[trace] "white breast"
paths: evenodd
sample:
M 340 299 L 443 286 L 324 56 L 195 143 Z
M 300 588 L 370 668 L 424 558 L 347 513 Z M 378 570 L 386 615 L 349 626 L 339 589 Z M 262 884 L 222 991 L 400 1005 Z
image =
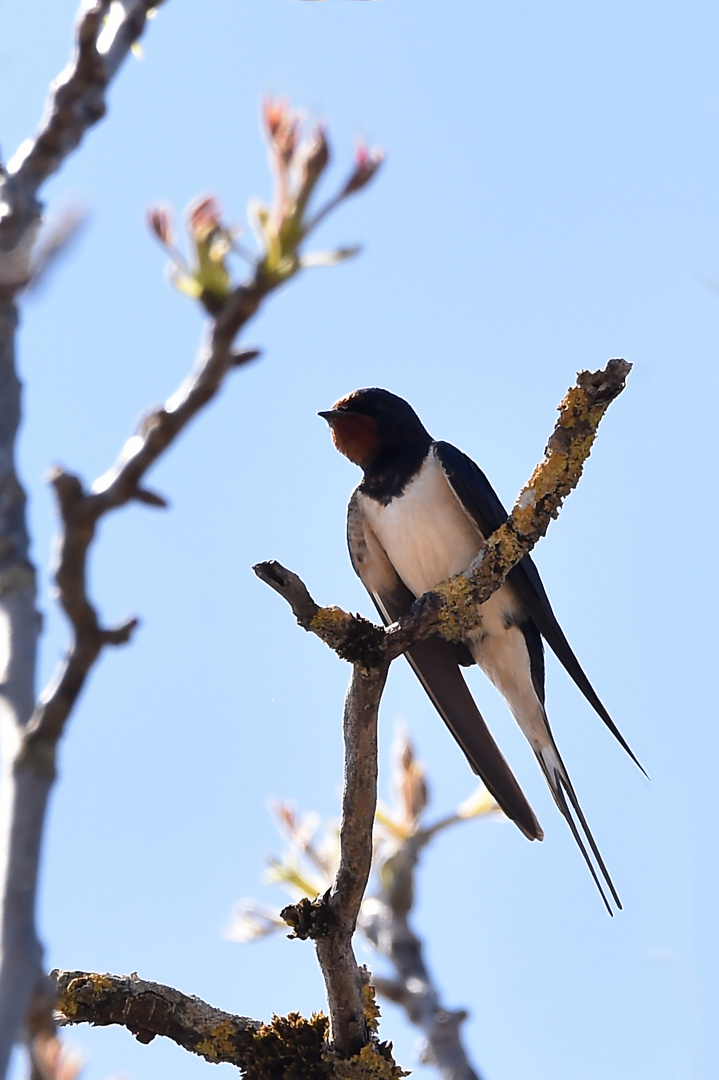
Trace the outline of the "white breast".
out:
M 363 495 L 357 495 L 358 506 L 400 577 L 414 595 L 419 596 L 440 582 L 468 568 L 485 539 L 460 504 L 434 455 L 430 454 L 419 472 L 399 497 L 384 506 Z M 468 636 L 467 642 L 474 659 L 504 696 L 517 720 L 536 750 L 547 745 L 546 717 L 533 685 L 526 641 L 516 622 L 525 617 L 521 602 L 510 584 L 505 583 L 482 606 L 482 625 Z
M 365 496 L 360 496 L 361 509 L 400 577 L 415 596 L 419 596 L 440 582 L 467 568 L 480 549 L 484 538 L 462 508 L 434 455 L 430 453 L 418 473 L 399 497 L 384 506 Z

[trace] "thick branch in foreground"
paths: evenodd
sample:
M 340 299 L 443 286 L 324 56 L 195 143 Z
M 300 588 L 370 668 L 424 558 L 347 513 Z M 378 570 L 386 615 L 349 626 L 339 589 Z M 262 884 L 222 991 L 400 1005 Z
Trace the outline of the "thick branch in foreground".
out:
M 299 577 L 273 560 L 255 565 L 254 572 L 289 603 L 300 625 L 318 636 L 341 657 L 369 671 L 382 666 L 408 650 L 414 642 L 438 632 L 451 641 L 460 641 L 479 624 L 477 605 L 485 602 L 502 584 L 510 571 L 543 537 L 567 495 L 577 486 L 605 410 L 624 388 L 631 365 L 623 359 L 611 359 L 604 370 L 581 373 L 559 407 L 559 418 L 545 450 L 545 460 L 539 464 L 520 494 L 507 521 L 488 540 L 471 567 L 418 598 L 408 614 L 386 629 L 336 607 L 318 606 Z

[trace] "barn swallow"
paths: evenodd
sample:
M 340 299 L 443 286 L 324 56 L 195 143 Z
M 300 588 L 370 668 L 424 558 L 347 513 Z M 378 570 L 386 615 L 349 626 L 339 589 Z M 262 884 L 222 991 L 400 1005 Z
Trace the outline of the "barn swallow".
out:
M 410 405 L 400 397 L 380 388 L 360 389 L 338 400 L 330 410 L 319 413 L 329 424 L 336 449 L 361 468 L 364 476 L 348 503 L 347 534 L 351 562 L 387 626 L 409 611 L 415 600 L 442 581 L 468 568 L 489 536 L 509 517 L 485 475 L 469 457 L 447 442 L 433 440 Z M 589 682 L 556 619 L 534 563 L 528 554 L 509 574 L 504 584 L 481 606 L 482 624 L 457 645 L 437 635 L 414 644 L 406 657 L 469 762 L 503 810 L 529 839 L 543 839 L 543 832 L 525 796 L 490 733 L 459 669 L 475 662 L 499 690 L 535 754 L 557 806 L 567 822 L 609 913 L 613 914 L 604 884 L 618 909 L 622 904 L 585 818 L 550 729 L 545 709 L 544 639 L 603 721 L 637 765 L 642 768 Z

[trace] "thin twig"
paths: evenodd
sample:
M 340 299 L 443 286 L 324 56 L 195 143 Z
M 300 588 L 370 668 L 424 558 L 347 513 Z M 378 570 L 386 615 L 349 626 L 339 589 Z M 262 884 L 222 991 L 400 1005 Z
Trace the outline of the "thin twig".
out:
M 8 162 L 7 171 L 16 186 L 34 194 L 43 183 L 58 170 L 63 162 L 78 146 L 89 129 L 105 116 L 107 106 L 105 98 L 108 87 L 144 30 L 149 10 L 159 6 L 164 0 L 125 0 L 121 16 L 114 25 L 112 37 L 103 42 L 103 52 L 98 51 L 98 43 L 112 0 L 98 0 L 93 5 L 80 9 L 76 26 L 74 55 L 67 67 L 52 84 L 43 119 L 36 135 L 24 143 Z
M 461 1038 L 461 1026 L 468 1016 L 465 1010 L 450 1010 L 442 1004 L 441 995 L 425 961 L 423 943 L 408 922 L 414 895 L 414 877 L 420 851 L 427 841 L 428 830 L 423 830 L 405 840 L 386 861 L 377 877 L 380 883 L 378 895 L 366 898 L 362 908 L 361 929 L 380 954 L 390 962 L 394 970 L 392 978 L 373 977 L 377 991 L 402 1007 L 411 1023 L 419 1027 L 425 1039 L 422 1061 L 436 1066 L 443 1080 L 480 1080 L 479 1075 L 471 1065 Z
M 451 1010 L 443 1005 L 439 989 L 425 963 L 423 942 L 409 923 L 416 896 L 415 880 L 420 854 L 438 832 L 471 817 L 491 812 L 494 805 L 492 798 L 480 797 L 480 790 L 454 812 L 428 825 L 424 824 L 429 798 L 426 770 L 417 759 L 406 732 L 399 730 L 393 748 L 392 784 L 394 797 L 392 810 L 383 810 L 382 824 L 375 838 L 374 878 L 377 892 L 365 899 L 360 913 L 359 928 L 393 968 L 390 978 L 373 975 L 373 983 L 377 992 L 403 1007 L 410 1022 L 419 1028 L 424 1037 L 421 1061 L 435 1065 L 444 1080 L 479 1080 L 478 1074 L 472 1066 L 462 1038 L 463 1024 L 469 1014 L 464 1010 Z

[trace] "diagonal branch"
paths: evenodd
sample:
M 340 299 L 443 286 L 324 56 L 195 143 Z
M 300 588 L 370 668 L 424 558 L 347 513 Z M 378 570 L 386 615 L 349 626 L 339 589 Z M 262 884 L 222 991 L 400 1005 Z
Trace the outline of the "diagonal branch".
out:
M 196 415 L 218 394 L 228 374 L 238 366 L 237 355 L 232 349 L 233 337 L 257 310 L 263 298 L 272 288 L 257 271 L 251 280 L 235 289 L 210 325 L 205 344 L 201 348 L 194 371 L 161 407 L 154 409 L 143 418 L 136 433 L 129 438 L 113 466 L 87 492 L 78 477 L 57 467 L 51 477 L 62 522 L 54 577 L 60 603 L 72 627 L 72 640 L 68 653 L 37 704 L 24 737 L 23 754 L 46 753 L 45 747 L 55 746 L 90 671 L 105 646 L 126 643 L 138 623 L 134 618 L 114 629 L 101 626 L 96 609 L 87 593 L 87 561 L 100 518 L 132 501 L 159 507 L 166 505 L 165 499 L 142 486 L 145 475 Z
M 434 1065 L 443 1080 L 481 1080 L 472 1065 L 462 1039 L 462 1027 L 469 1015 L 465 1009 L 451 1009 L 443 1004 L 441 992 L 427 965 L 423 942 L 412 926 L 410 918 L 416 897 L 415 881 L 421 853 L 439 832 L 468 819 L 496 812 L 497 805 L 483 786 L 451 813 L 424 825 L 429 796 L 426 770 L 417 760 L 407 734 L 400 729 L 395 738 L 392 769 L 393 807 L 378 811 L 375 838 L 374 877 L 376 891 L 363 902 L 359 923 L 360 930 L 393 968 L 389 978 L 373 974 L 373 984 L 379 994 L 402 1006 L 410 1022 L 419 1028 L 424 1037 L 421 1052 L 421 1062 Z
M 88 131 L 104 117 L 107 108 L 106 97 L 107 89 L 134 45 L 144 31 L 149 12 L 165 0 L 124 0 L 123 4 L 111 5 L 111 0 L 93 0 L 81 6 L 76 24 L 74 53 L 67 67 L 52 84 L 39 130 L 34 137 L 23 142 L 8 163 L 5 197 L 11 209 L 16 241 L 40 211 L 35 198 L 41 185 L 59 170 L 67 157 L 77 148 Z
M 494 532 L 469 568 L 418 598 L 407 615 L 385 629 L 360 616 L 347 613 L 340 608 L 318 606 L 299 577 L 274 560 L 255 565 L 255 573 L 289 603 L 300 625 L 320 638 L 343 659 L 361 665 L 366 672 L 382 666 L 408 650 L 414 642 L 438 632 L 449 640 L 460 641 L 479 624 L 478 605 L 485 602 L 503 583 L 508 573 L 543 538 L 567 495 L 577 486 L 600 422 L 611 402 L 623 391 L 631 365 L 623 359 L 611 359 L 604 370 L 580 373 L 558 408 L 560 415 L 545 451 L 545 460 L 538 466 L 522 490 L 507 521 Z
M 460 1037 L 460 1029 L 468 1014 L 464 1009 L 452 1010 L 443 1005 L 440 993 L 425 960 L 423 943 L 410 924 L 408 904 L 396 902 L 398 897 L 413 894 L 414 876 L 422 844 L 413 836 L 391 858 L 391 888 L 381 887 L 378 895 L 367 899 L 362 908 L 361 930 L 380 953 L 390 961 L 394 969 L 392 979 L 373 975 L 373 983 L 378 993 L 402 1007 L 411 1023 L 419 1027 L 425 1038 L 422 1060 L 436 1066 L 443 1080 L 482 1080 L 471 1064 Z

